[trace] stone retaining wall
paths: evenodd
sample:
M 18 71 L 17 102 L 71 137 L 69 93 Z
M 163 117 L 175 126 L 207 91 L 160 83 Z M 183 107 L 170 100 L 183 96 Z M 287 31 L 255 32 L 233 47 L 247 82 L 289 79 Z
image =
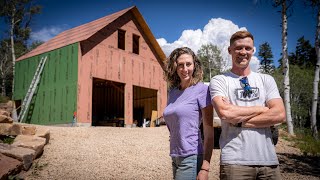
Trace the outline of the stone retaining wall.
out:
M 50 133 L 48 129 L 38 128 L 32 125 L 13 122 L 13 120 L 10 115 L 10 112 L 5 109 L 0 109 L 0 136 L 5 137 L 13 137 L 14 139 L 13 143 L 9 144 L 5 143 L 0 140 L 0 180 L 8 179 L 9 176 L 13 176 L 17 174 L 22 170 L 26 171 L 30 168 L 32 164 L 34 159 L 39 158 L 42 154 L 45 146 L 49 141 L 50 137 Z

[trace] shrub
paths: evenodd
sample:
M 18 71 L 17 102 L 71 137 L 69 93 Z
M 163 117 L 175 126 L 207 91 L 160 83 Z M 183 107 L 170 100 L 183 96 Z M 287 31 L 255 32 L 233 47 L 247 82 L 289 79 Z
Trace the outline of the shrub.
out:
M 9 101 L 9 97 L 3 96 L 0 95 L 0 103 L 7 103 Z
M 8 144 L 12 144 L 15 138 L 11 136 L 3 135 L 5 136 L 0 136 L 0 140 L 4 143 Z
M 301 152 L 305 154 L 305 155 L 320 156 L 320 135 L 318 138 L 319 140 L 315 140 L 315 138 L 313 137 L 310 129 L 296 129 L 295 131 L 296 137 L 292 139 L 294 141 L 296 146 L 301 150 Z

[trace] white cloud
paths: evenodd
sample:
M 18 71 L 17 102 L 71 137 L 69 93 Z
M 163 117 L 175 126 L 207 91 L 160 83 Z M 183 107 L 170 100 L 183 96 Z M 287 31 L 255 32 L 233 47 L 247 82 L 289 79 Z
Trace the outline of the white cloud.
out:
M 54 37 L 60 33 L 68 29 L 67 26 L 63 25 L 65 26 L 59 26 L 45 27 L 39 30 L 40 31 L 32 32 L 31 35 L 31 40 L 34 41 L 40 41 L 45 42 Z
M 229 40 L 232 34 L 240 30 L 246 30 L 245 26 L 240 28 L 231 21 L 220 18 L 214 18 L 209 21 L 207 25 L 204 26 L 203 30 L 198 29 L 196 30 L 184 30 L 180 38 L 172 43 L 168 43 L 166 39 L 162 38 L 157 39 L 159 44 L 166 55 L 167 56 L 176 48 L 185 46 L 189 47 L 196 53 L 200 49 L 201 45 L 210 43 L 215 45 L 219 47 L 221 51 L 221 55 L 228 66 L 231 67 L 231 57 L 228 53 L 227 49 L 229 45 Z M 259 67 L 259 61 L 257 57 L 253 56 L 250 63 L 250 66 L 253 71 L 257 71 Z

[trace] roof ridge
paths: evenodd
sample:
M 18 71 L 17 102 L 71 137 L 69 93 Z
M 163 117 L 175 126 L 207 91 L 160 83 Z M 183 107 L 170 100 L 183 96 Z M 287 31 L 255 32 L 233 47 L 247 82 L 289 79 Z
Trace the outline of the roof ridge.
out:
M 94 20 L 69 29 L 62 32 L 50 39 L 31 51 L 17 58 L 17 62 L 18 61 L 34 56 L 47 52 L 51 51 L 55 49 L 63 47 L 86 39 L 97 32 L 104 27 L 109 24 L 122 15 L 135 8 L 137 7 L 135 6 L 131 6 L 131 7 L 121 10 Z M 74 38 L 70 38 L 76 33 L 77 33 L 76 37 Z M 82 34 L 82 36 L 77 38 L 78 34 Z M 100 23 L 98 22 L 103 21 L 106 20 L 105 23 Z M 89 29 L 89 31 L 84 31 L 85 29 Z M 67 41 L 64 39 L 68 38 L 69 40 Z M 75 33 L 71 32 L 75 31 Z

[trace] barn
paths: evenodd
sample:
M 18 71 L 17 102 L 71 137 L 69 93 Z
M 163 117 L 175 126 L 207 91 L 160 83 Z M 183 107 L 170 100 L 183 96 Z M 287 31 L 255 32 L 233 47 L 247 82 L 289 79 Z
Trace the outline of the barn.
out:
M 33 50 L 17 59 L 15 69 L 15 86 L 13 98 L 17 107 L 21 106 L 31 83 L 41 58 L 47 57 L 38 86 L 33 96 L 25 117 L 22 122 L 47 125 L 60 124 L 68 124 L 72 122 L 75 115 L 77 125 L 94 126 L 105 125 L 130 127 L 134 125 L 141 126 L 144 119 L 148 120 L 155 117 L 160 117 L 166 105 L 167 97 L 167 85 L 163 78 L 163 71 L 165 55 L 138 9 L 135 6 L 131 7 L 63 32 Z

